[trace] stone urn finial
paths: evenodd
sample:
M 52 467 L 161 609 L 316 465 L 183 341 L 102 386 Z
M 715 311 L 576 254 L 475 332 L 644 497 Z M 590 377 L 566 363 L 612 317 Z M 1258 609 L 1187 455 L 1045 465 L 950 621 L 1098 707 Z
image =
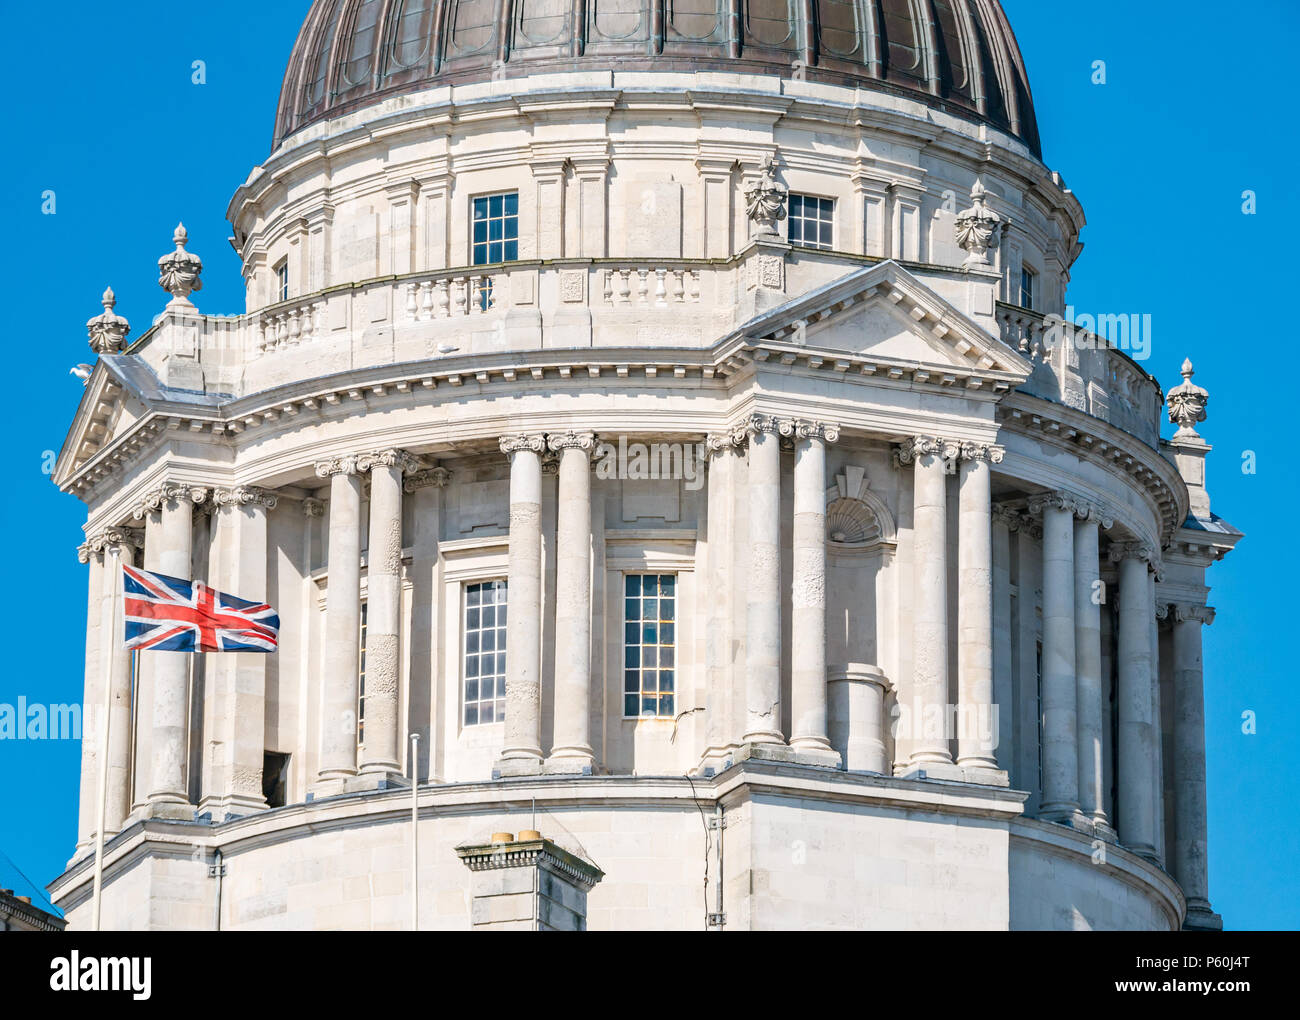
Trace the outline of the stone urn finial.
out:
M 762 165 L 762 177 L 746 187 L 747 214 L 751 224 L 751 237 L 778 236 L 776 224 L 786 219 L 788 190 L 776 177 L 776 157 L 769 153 Z
M 103 312 L 87 322 L 90 348 L 97 354 L 116 354 L 125 349 L 130 327 L 128 320 L 114 313 L 116 299 L 113 290 L 109 286 L 102 296 Z
M 1208 392 L 1203 388 L 1191 382 L 1195 370 L 1190 359 L 1185 359 L 1181 369 L 1183 382 L 1169 391 L 1166 398 L 1169 421 L 1179 426 L 1174 438 L 1193 439 L 1199 440 L 1202 438 L 1195 429 L 1195 425 L 1205 421 L 1207 417 L 1206 407 L 1209 397 Z
M 196 255 L 186 250 L 188 234 L 183 224 L 178 224 L 173 237 L 176 249 L 159 260 L 159 285 L 173 297 L 168 306 L 177 304 L 192 306 L 189 295 L 202 289 L 200 277 L 203 267 L 201 259 Z
M 987 253 L 998 246 L 1002 219 L 985 201 L 987 193 L 981 179 L 977 178 L 971 192 L 972 207 L 957 215 L 955 235 L 958 245 L 968 253 L 962 268 L 991 265 Z

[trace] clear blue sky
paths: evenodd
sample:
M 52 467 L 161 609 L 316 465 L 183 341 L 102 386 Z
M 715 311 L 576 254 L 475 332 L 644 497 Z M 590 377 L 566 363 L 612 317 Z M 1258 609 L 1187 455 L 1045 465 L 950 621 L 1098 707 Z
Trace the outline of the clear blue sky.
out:
M 1047 161 L 1081 197 L 1090 222 L 1069 297 L 1080 311 L 1151 313 L 1155 351 L 1147 365 L 1168 389 L 1187 355 L 1212 398 L 1203 434 L 1215 447 L 1209 480 L 1215 508 L 1249 536 L 1211 575 L 1220 618 L 1206 633 L 1211 893 L 1229 928 L 1300 928 L 1300 886 L 1294 861 L 1300 834 L 1295 738 L 1300 692 L 1286 639 L 1294 631 L 1296 551 L 1284 524 L 1297 496 L 1286 403 L 1272 382 L 1294 372 L 1285 323 L 1294 318 L 1294 253 L 1283 240 L 1297 225 L 1295 61 L 1300 15 L 1293 0 L 1241 0 L 1230 8 L 1209 0 L 1003 0 L 1029 65 Z M 0 703 L 80 701 L 86 578 L 75 554 L 84 515 L 77 500 L 57 493 L 42 470 L 45 451 L 59 450 L 81 390 L 69 367 L 90 359 L 83 328 L 110 283 L 137 337 L 165 304 L 155 268 L 181 218 L 206 266 L 200 306 L 211 313 L 242 310 L 242 285 L 223 215 L 233 191 L 268 150 L 281 75 L 308 0 L 239 0 L 187 5 L 139 0 L 127 5 L 75 0 L 56 5 L 2 0 L 8 52 L 0 67 L 0 93 L 8 98 L 0 186 L 7 237 L 1 246 L 9 380 L 3 507 L 8 590 L 21 586 L 43 626 L 14 642 L 12 668 L 0 675 Z M 79 748 L 74 742 L 0 742 L 0 884 L 39 896 L 14 869 L 42 886 L 60 872 L 75 843 Z M 194 60 L 207 61 L 207 85 L 190 84 Z M 1258 194 L 1258 215 L 1242 215 L 1242 191 Z M 56 191 L 57 215 L 41 215 L 41 194 Z M 1107 85 L 1091 84 L 1096 60 L 1106 61 Z M 1256 735 L 1240 732 L 1244 711 L 1257 715 Z M 1246 449 L 1257 455 L 1257 474 L 1240 470 Z

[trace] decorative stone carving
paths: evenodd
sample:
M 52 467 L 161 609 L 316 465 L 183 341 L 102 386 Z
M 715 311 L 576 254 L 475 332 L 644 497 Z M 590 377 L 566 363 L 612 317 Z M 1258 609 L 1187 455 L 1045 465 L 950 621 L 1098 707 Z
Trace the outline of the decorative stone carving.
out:
M 81 563 L 88 563 L 91 556 L 104 553 L 111 547 L 143 548 L 144 538 L 142 530 L 115 526 L 103 529 L 91 535 L 78 548 L 78 558 Z
M 826 507 L 827 539 L 836 545 L 863 546 L 879 540 L 882 536 L 882 528 L 875 514 L 865 502 L 856 498 L 839 498 Z
M 1028 510 L 1031 515 L 1036 517 L 1041 516 L 1045 509 L 1063 510 L 1078 514 L 1081 507 L 1086 505 L 1082 499 L 1074 494 L 1063 491 L 1050 492 L 1029 497 Z
M 787 218 L 788 189 L 776 179 L 776 157 L 769 154 L 763 163 L 761 177 L 746 187 L 747 216 L 751 222 L 751 237 L 778 236 L 776 225 Z
M 324 501 L 310 497 L 302 501 L 302 511 L 307 518 L 320 518 L 324 516 L 325 505 Z
M 898 465 L 909 465 L 921 456 L 939 455 L 949 464 L 955 464 L 961 454 L 961 447 L 959 443 L 938 437 L 924 436 L 918 436 L 907 439 L 899 445 L 896 451 L 896 460 Z
M 960 459 L 966 461 L 983 461 L 992 464 L 1000 464 L 1005 458 L 1005 448 L 997 445 L 981 444 L 970 442 L 963 442 L 960 447 Z
M 996 248 L 1000 238 L 1002 218 L 984 202 L 987 193 L 981 179 L 977 178 L 971 192 L 972 207 L 959 214 L 956 219 L 955 237 L 958 245 L 968 253 L 962 268 L 990 266 L 989 251 Z
M 360 469 L 358 464 L 359 458 L 353 455 L 347 455 L 316 463 L 315 467 L 315 474 L 321 478 L 327 478 L 340 474 L 350 475 L 358 473 Z
M 1102 530 L 1110 530 L 1114 524 L 1113 514 L 1106 508 L 1100 504 L 1093 501 L 1079 499 L 1076 511 L 1077 518 L 1081 520 L 1094 520 Z
M 278 504 L 278 495 L 268 490 L 251 486 L 240 486 L 231 488 L 217 488 L 212 492 L 212 504 L 218 508 L 229 507 L 260 506 L 272 511 Z
M 1173 603 L 1171 607 L 1173 611 L 1174 617 L 1177 622 L 1195 621 L 1207 626 L 1214 622 L 1216 612 L 1214 608 L 1197 604 Z
M 452 471 L 442 467 L 435 467 L 412 473 L 408 473 L 404 479 L 403 488 L 406 493 L 413 493 L 420 489 L 432 486 L 440 488 L 446 487 L 452 481 Z
M 991 509 L 993 522 L 1003 524 L 1012 532 L 1016 532 L 1029 525 L 1030 520 L 1020 507 L 1001 504 L 995 504 Z
M 502 437 L 499 441 L 499 446 L 502 453 L 509 456 L 519 452 L 532 452 L 540 455 L 546 451 L 546 438 L 542 435 L 518 435 L 509 437 Z
M 182 500 L 188 500 L 196 506 L 205 505 L 211 494 L 207 487 L 182 484 L 165 483 L 146 493 L 132 511 L 133 518 L 137 520 L 143 519 L 148 513 L 160 511 L 166 503 Z
M 584 298 L 586 274 L 580 271 L 563 271 L 560 276 L 560 293 L 561 301 L 568 303 L 581 303 Z
M 103 312 L 88 321 L 89 346 L 98 355 L 119 353 L 127 347 L 126 338 L 130 332 L 129 321 L 113 312 L 117 300 L 113 291 L 109 286 L 102 295 Z
M 596 438 L 594 433 L 569 431 L 564 433 L 547 435 L 547 442 L 550 452 L 557 453 L 566 449 L 577 449 L 587 452 L 589 456 L 596 446 Z
M 1113 563 L 1117 564 L 1127 559 L 1138 559 L 1146 563 L 1149 568 L 1158 572 L 1159 560 L 1157 553 L 1154 547 L 1147 543 L 1134 541 L 1128 542 L 1112 543 L 1109 548 L 1108 559 Z
M 1195 425 L 1205 421 L 1207 417 L 1206 407 L 1209 399 L 1208 392 L 1190 381 L 1195 372 L 1191 360 L 1186 358 L 1181 369 L 1183 382 L 1169 391 L 1166 398 L 1169 421 L 1179 426 L 1174 438 L 1193 439 L 1198 440 L 1202 438 L 1195 429 Z
M 421 463 L 417 458 L 400 449 L 388 449 L 384 450 L 368 452 L 357 457 L 357 471 L 367 473 L 378 467 L 395 467 L 404 473 L 412 473 L 420 469 Z
M 778 417 L 761 413 L 754 413 L 746 421 L 744 427 L 748 435 L 756 435 L 762 433 L 772 433 L 784 438 L 792 438 L 795 433 L 795 421 L 791 419 Z
M 183 224 L 178 224 L 173 237 L 177 249 L 159 259 L 160 286 L 172 296 L 171 304 L 192 305 L 188 295 L 202 290 L 201 273 L 204 265 L 198 256 L 186 250 L 188 234 Z
M 827 444 L 833 444 L 838 442 L 840 431 L 838 425 L 817 421 L 800 419 L 795 422 L 794 431 L 795 438 L 799 440 L 817 439 Z

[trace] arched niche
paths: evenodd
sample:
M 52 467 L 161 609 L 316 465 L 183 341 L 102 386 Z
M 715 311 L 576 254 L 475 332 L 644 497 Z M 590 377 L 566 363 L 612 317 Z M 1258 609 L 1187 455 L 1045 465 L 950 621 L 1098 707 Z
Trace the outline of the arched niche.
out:
M 897 548 L 896 525 L 888 507 L 870 488 L 866 469 L 846 464 L 826 493 L 827 550 L 826 593 L 828 662 L 879 663 L 879 634 L 882 573 Z

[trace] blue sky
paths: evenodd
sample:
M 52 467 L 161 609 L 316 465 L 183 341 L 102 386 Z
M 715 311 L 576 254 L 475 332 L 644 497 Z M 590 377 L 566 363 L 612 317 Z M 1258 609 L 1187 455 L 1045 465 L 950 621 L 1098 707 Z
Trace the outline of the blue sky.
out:
M 1205 640 L 1212 899 L 1230 928 L 1300 928 L 1300 885 L 1293 859 L 1300 835 L 1294 740 L 1300 690 L 1284 639 L 1295 607 L 1285 592 L 1297 572 L 1295 545 L 1283 530 L 1298 490 L 1288 452 L 1285 396 L 1266 382 L 1289 374 L 1288 337 L 1272 331 L 1289 320 L 1294 256 L 1282 239 L 1299 221 L 1293 174 L 1298 145 L 1292 93 L 1299 14 L 1293 0 L 1240 0 L 1231 9 L 1211 0 L 1003 0 L 1029 66 L 1047 161 L 1080 197 L 1088 214 L 1087 249 L 1075 267 L 1069 299 L 1081 311 L 1151 313 L 1155 337 L 1148 367 L 1168 389 L 1188 355 L 1212 398 L 1202 434 L 1215 446 L 1209 483 L 1216 510 L 1249 536 L 1213 573 L 1211 602 L 1223 610 Z M 165 304 L 155 268 L 181 218 L 206 266 L 200 306 L 211 313 L 242 310 L 242 285 L 224 217 L 229 197 L 269 148 L 280 78 L 308 0 L 240 0 L 183 5 L 144 0 L 125 5 L 69 0 L 57 7 L 3 0 L 9 50 L 0 66 L 0 93 L 9 96 L 0 184 L 7 239 L 1 246 L 10 374 L 3 504 L 7 579 L 36 597 L 43 626 L 15 647 L 15 668 L 0 674 L 0 703 L 80 701 L 86 580 L 75 554 L 84 515 L 77 500 L 57 493 L 42 470 L 47 450 L 59 450 L 81 390 L 68 368 L 90 359 L 83 328 L 110 283 L 137 337 Z M 71 741 L 0 742 L 0 884 L 39 897 L 17 870 L 41 887 L 60 872 L 75 843 L 79 746 Z M 207 85 L 190 83 L 195 60 L 206 61 Z M 1257 215 L 1241 213 L 1246 189 L 1257 193 Z M 42 193 L 55 191 L 56 215 L 42 215 Z M 1106 63 L 1106 85 L 1092 84 L 1094 61 Z M 1242 712 L 1255 713 L 1257 733 L 1242 733 Z M 1243 452 L 1254 451 L 1257 473 L 1242 473 Z

